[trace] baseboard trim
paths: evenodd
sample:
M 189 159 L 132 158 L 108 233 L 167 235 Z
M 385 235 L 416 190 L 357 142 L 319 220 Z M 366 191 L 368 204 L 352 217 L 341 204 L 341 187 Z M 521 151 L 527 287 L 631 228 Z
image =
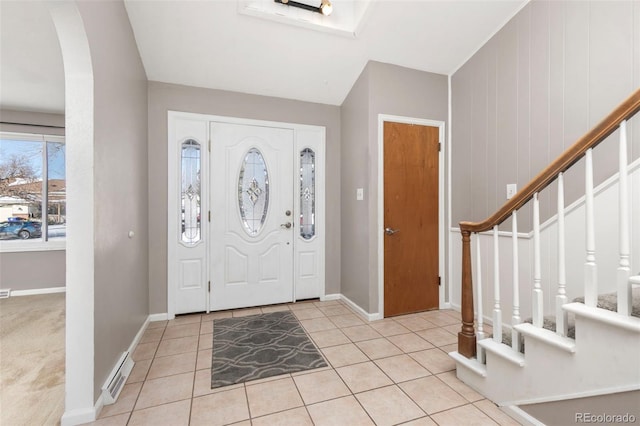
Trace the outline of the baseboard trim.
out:
M 66 292 L 66 287 L 54 287 L 50 288 L 35 289 L 23 290 L 13 290 L 10 292 L 10 296 L 25 296 L 38 295 L 58 293 L 62 293 Z
M 531 415 L 518 407 L 514 405 L 509 406 L 504 406 L 498 407 L 506 414 L 517 421 L 521 424 L 527 426 L 545 426 L 545 424 L 541 422 Z
M 99 415 L 104 406 L 103 396 L 101 394 L 96 401 L 94 407 L 90 409 L 81 409 L 69 411 L 64 413 L 61 419 L 61 426 L 73 426 L 93 422 Z M 150 322 L 155 321 L 162 321 L 167 319 L 168 315 L 164 313 L 148 315 L 144 322 L 130 344 L 128 350 L 132 357 L 132 355 L 140 341 Z
M 104 399 L 102 394 L 100 394 L 95 404 L 94 409 L 95 415 L 95 419 L 97 419 L 98 418 L 100 414 L 102 409 L 104 408 Z
M 168 313 L 157 313 L 155 314 L 150 314 L 148 317 L 148 318 L 147 322 L 151 322 L 164 321 L 168 320 Z
M 132 357 L 132 355 L 136 348 L 148 326 L 149 322 L 151 321 L 150 319 L 151 315 L 149 315 L 141 326 L 139 330 L 129 346 L 128 351 Z
M 65 411 L 61 418 L 61 426 L 74 426 L 84 424 L 95 421 L 96 417 L 96 413 L 95 408 L 78 409 L 69 411 Z
M 128 351 L 130 355 L 133 365 L 135 365 L 135 361 L 133 361 L 132 357 L 134 352 L 149 324 L 153 315 L 149 315 L 141 326 L 139 330 L 128 347 Z M 101 393 L 95 404 L 94 410 L 95 412 L 95 419 L 99 416 L 101 411 L 104 407 L 104 399 Z M 165 314 L 154 314 L 157 315 L 167 315 Z M 127 377 L 128 380 L 128 374 Z
M 343 294 L 340 294 L 340 300 L 344 301 L 349 307 L 353 309 L 356 313 L 369 322 L 377 320 L 382 319 L 382 314 L 378 313 L 374 313 L 372 314 L 367 312 L 362 308 Z
M 320 301 L 324 301 L 339 300 L 341 299 L 341 294 L 337 293 L 339 294 L 328 294 L 320 297 Z
M 365 311 L 365 310 L 343 294 L 330 294 L 320 297 L 321 301 L 337 300 L 341 300 L 357 313 L 360 316 L 368 322 L 380 320 L 384 319 L 384 315 L 381 313 L 369 313 Z M 460 311 L 460 307 L 451 303 L 446 303 L 439 309 L 452 309 Z
M 505 401 L 502 403 L 506 406 L 514 406 L 534 404 L 545 403 L 567 400 L 591 397 L 625 392 L 638 391 L 640 390 L 640 385 L 636 384 L 625 385 L 593 390 L 571 393 L 549 397 L 544 397 L 521 400 Z

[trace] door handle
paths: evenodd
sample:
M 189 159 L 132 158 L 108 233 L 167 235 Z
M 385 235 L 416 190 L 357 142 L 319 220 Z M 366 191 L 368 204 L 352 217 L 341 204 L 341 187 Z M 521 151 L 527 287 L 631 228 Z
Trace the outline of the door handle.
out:
M 400 231 L 397 229 L 393 229 L 389 227 L 386 227 L 384 230 L 387 235 L 392 235 L 398 232 Z
M 279 225 L 282 227 L 288 229 L 290 229 L 292 226 L 291 222 L 286 222 L 286 223 Z

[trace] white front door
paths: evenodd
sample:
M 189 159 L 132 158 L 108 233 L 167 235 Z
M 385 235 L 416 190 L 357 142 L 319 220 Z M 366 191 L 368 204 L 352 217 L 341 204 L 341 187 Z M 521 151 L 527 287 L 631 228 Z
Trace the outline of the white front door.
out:
M 211 279 L 210 310 L 217 310 L 288 302 L 293 300 L 293 242 L 294 228 L 293 211 L 294 175 L 293 171 L 294 131 L 289 129 L 217 122 L 212 122 L 210 127 L 211 143 L 211 172 L 210 176 L 211 199 L 211 245 L 210 257 Z

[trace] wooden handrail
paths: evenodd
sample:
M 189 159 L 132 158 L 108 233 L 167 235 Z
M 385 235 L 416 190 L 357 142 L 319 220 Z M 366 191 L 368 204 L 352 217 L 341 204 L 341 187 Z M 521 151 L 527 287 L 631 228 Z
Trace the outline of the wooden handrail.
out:
M 617 129 L 621 122 L 630 118 L 640 110 L 640 89 L 638 89 L 598 124 L 583 136 L 543 170 L 512 198 L 505 203 L 498 211 L 488 218 L 481 222 L 470 222 L 464 221 L 459 224 L 461 231 L 482 232 L 489 230 L 505 221 L 511 214 L 529 201 L 535 193 L 539 192 L 556 179 L 560 173 L 565 171 L 580 159 L 587 150 L 596 146 Z
M 461 304 L 462 327 L 458 335 L 458 352 L 469 358 L 476 356 L 476 338 L 474 330 L 474 317 L 472 271 L 470 248 L 470 235 L 474 233 L 487 231 L 500 224 L 529 201 L 537 193 L 546 187 L 581 158 L 590 149 L 596 146 L 617 129 L 621 122 L 627 120 L 640 111 L 640 88 L 633 93 L 598 124 L 579 139 L 543 170 L 512 198 L 508 201 L 493 215 L 481 222 L 470 222 L 464 221 L 459 224 L 462 236 L 462 261 Z

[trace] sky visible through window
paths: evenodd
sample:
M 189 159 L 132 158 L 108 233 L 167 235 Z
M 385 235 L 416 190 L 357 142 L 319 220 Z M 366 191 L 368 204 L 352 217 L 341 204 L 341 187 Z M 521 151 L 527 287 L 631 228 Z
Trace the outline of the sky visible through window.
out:
M 41 135 L 29 135 L 14 137 L 6 135 L 0 135 L 0 241 L 36 240 L 45 242 L 54 239 L 64 239 L 66 235 L 66 191 L 65 168 L 65 145 L 59 137 L 48 137 Z
M 42 157 L 43 143 L 39 141 L 29 141 L 5 139 L 0 139 L 0 164 L 14 156 L 23 156 L 27 158 L 36 176 L 42 179 L 42 172 L 43 164 Z M 48 162 L 49 164 L 48 179 L 65 179 L 64 144 L 49 142 Z

